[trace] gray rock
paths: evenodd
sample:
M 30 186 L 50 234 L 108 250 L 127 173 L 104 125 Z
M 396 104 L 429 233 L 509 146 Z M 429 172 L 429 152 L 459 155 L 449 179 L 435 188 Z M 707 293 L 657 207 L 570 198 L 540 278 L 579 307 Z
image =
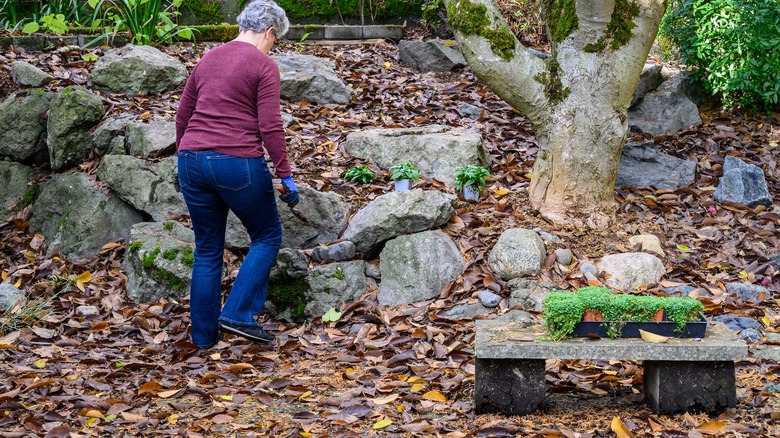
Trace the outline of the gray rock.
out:
M 535 320 L 534 316 L 530 313 L 525 311 L 519 310 L 511 310 L 507 312 L 494 318 L 493 321 L 514 322 L 529 322 Z
M 661 245 L 660 239 L 654 235 L 648 234 L 646 235 L 640 235 L 632 236 L 629 240 L 629 244 L 633 246 L 639 245 L 641 251 L 655 253 L 662 256 L 665 256 L 665 253 Z
M 354 261 L 352 262 L 338 262 L 317 267 L 311 270 L 305 279 L 310 289 L 305 293 L 306 303 L 305 313 L 312 317 L 321 316 L 331 308 L 339 309 L 341 303 L 351 302 L 364 294 L 367 288 L 367 281 L 365 275 L 365 261 Z
M 5 283 L 0 284 L 0 312 L 6 311 L 12 308 L 17 302 L 23 298 L 22 292 L 18 288 L 11 284 Z
M 127 123 L 136 117 L 124 114 L 119 116 L 105 119 L 95 130 L 93 134 L 93 142 L 95 146 L 95 153 L 99 156 L 105 155 L 108 151 L 113 149 L 112 144 L 116 138 L 121 137 L 125 130 Z M 124 147 L 124 137 L 122 140 L 122 154 L 125 154 Z
M 33 168 L 14 162 L 0 161 L 0 213 L 4 213 L 17 204 L 29 189 L 27 184 L 37 175 Z
M 660 189 L 675 189 L 688 186 L 693 183 L 695 178 L 696 162 L 677 158 L 660 152 L 656 149 L 653 140 L 643 142 L 634 142 L 626 143 L 621 156 L 616 182 L 616 186 L 647 187 L 651 186 Z
M 712 317 L 712 321 L 720 322 L 724 323 L 727 327 L 733 331 L 738 332 L 750 328 L 754 329 L 758 329 L 762 328 L 762 324 L 754 319 L 747 317 L 742 317 L 727 315 L 720 315 Z
M 723 175 L 718 186 L 715 191 L 714 198 L 719 202 L 728 202 L 745 205 L 751 208 L 761 205 L 771 206 L 773 201 L 768 189 L 764 173 L 760 167 L 750 164 L 731 156 L 727 156 L 724 163 L 723 170 Z
M 112 139 L 109 146 L 108 150 L 106 151 L 106 155 L 123 155 L 127 154 L 127 151 L 125 143 L 126 137 L 123 135 L 118 135 Z
M 632 107 L 648 93 L 656 89 L 664 79 L 662 73 L 663 65 L 646 63 L 642 71 L 631 101 L 630 107 Z
M 481 117 L 482 113 L 482 108 L 477 106 L 466 103 L 462 103 L 458 108 L 458 112 L 465 117 L 472 119 L 477 120 Z
M 544 308 L 543 304 L 545 299 L 549 293 L 558 287 L 553 283 L 541 283 L 531 279 L 516 278 L 509 281 L 506 287 L 510 290 L 509 307 L 519 306 L 524 309 L 538 312 L 542 312 Z
M 301 251 L 288 248 L 281 248 L 271 269 L 270 276 L 270 281 L 280 281 L 292 278 L 303 278 L 307 276 L 309 272 L 308 268 L 309 262 L 308 257 Z
M 712 294 L 705 288 L 699 288 L 689 285 L 679 285 L 681 286 L 668 287 L 662 288 L 667 294 L 677 296 L 690 296 L 691 293 L 697 290 L 700 296 L 711 296 Z
M 753 328 L 748 328 L 743 330 L 739 333 L 738 337 L 746 342 L 751 343 L 759 342 L 762 338 L 761 332 Z
M 356 250 L 354 243 L 347 241 L 343 241 L 327 246 L 318 246 L 313 249 L 311 254 L 312 258 L 315 262 L 332 261 L 344 261 L 352 259 L 355 256 Z
M 494 308 L 500 304 L 502 297 L 492 292 L 485 290 L 478 292 L 477 297 L 482 305 L 488 308 Z
M 780 253 L 775 253 L 777 254 L 772 254 L 768 256 L 771 261 L 776 265 L 774 266 L 780 267 Z
M 47 125 L 49 157 L 53 171 L 57 171 L 72 167 L 89 160 L 92 150 L 92 135 L 90 130 L 98 124 L 104 112 L 102 100 L 96 95 L 83 87 L 71 86 L 60 91 L 52 101 Z
M 683 79 L 679 74 L 660 83 L 657 89 L 646 94 L 642 100 L 629 112 L 629 126 L 642 132 L 657 136 L 674 133 L 692 126 L 701 126 L 702 122 L 696 105 L 681 88 Z
M 594 263 L 588 262 L 583 262 L 579 267 L 579 271 L 584 274 L 589 273 L 593 275 L 597 275 L 598 273 L 598 269 Z
M 486 307 L 479 303 L 472 304 L 465 304 L 456 306 L 444 313 L 445 317 L 455 320 L 469 320 L 479 315 L 485 314 L 490 311 Z
M 767 342 L 778 343 L 780 343 L 780 333 L 776 332 L 765 332 L 764 335 L 766 339 Z
M 763 292 L 765 298 L 770 298 L 772 295 L 768 289 L 759 285 L 735 282 L 725 284 L 727 293 L 735 294 L 738 299 L 744 301 L 760 301 L 760 296 Z
M 142 215 L 116 196 L 97 188 L 94 182 L 86 175 L 78 173 L 56 175 L 42 186 L 40 194 L 34 205 L 30 225 L 31 230 L 39 231 L 47 240 L 51 252 L 56 246 L 64 256 L 77 258 L 94 256 L 104 244 L 127 237 L 132 225 L 143 220 Z
M 298 119 L 291 114 L 284 112 L 281 113 L 281 114 L 283 125 L 286 128 L 298 123 L 299 123 Z
M 596 274 L 594 274 L 590 272 L 584 272 L 584 277 L 587 283 L 590 284 L 594 284 L 601 285 L 601 283 Z
M 527 275 L 534 275 L 539 272 L 546 257 L 546 250 L 544 244 L 538 234 L 531 230 L 515 228 L 503 232 L 489 254 L 488 262 L 492 272 L 505 280 L 509 280 Z
M 76 313 L 80 316 L 85 317 L 94 316 L 99 314 L 99 311 L 97 307 L 89 305 L 81 305 L 76 308 Z
M 444 286 L 463 272 L 465 268 L 465 261 L 455 243 L 443 232 L 436 230 L 398 237 L 388 242 L 380 256 L 380 265 L 382 280 L 377 297 L 378 302 L 385 306 L 395 306 L 423 301 L 439 296 Z
M 176 129 L 174 122 L 162 121 L 157 120 L 146 123 L 132 122 L 127 123 L 126 130 L 126 146 L 129 154 L 150 157 L 158 157 L 168 155 L 175 152 Z
M 24 61 L 14 61 L 10 63 L 11 71 L 11 76 L 13 81 L 18 84 L 25 87 L 41 87 L 46 85 L 53 80 L 53 76 L 49 75 L 38 68 Z
M 567 266 L 571 264 L 573 260 L 573 254 L 571 250 L 561 248 L 557 248 L 555 252 L 556 261 L 561 264 Z
M 776 363 L 780 362 L 780 347 L 773 346 L 760 349 L 752 349 L 753 357 Z
M 307 100 L 311 102 L 324 104 L 333 103 L 342 104 L 350 102 L 352 91 L 344 82 L 334 70 L 335 66 L 334 61 L 309 55 L 285 55 L 272 57 L 278 66 L 281 79 L 281 94 L 282 98 L 295 101 Z
M 371 161 L 383 169 L 388 169 L 397 164 L 411 160 L 425 178 L 434 178 L 445 183 L 448 187 L 456 187 L 454 176 L 456 168 L 467 165 L 478 165 L 489 167 L 490 159 L 480 133 L 466 128 L 457 128 L 441 125 L 432 125 L 419 128 L 371 129 L 349 133 L 343 145 L 346 152 L 352 156 Z
M 403 235 L 427 230 L 439 227 L 447 223 L 454 213 L 454 206 L 457 200 L 456 196 L 436 191 L 424 191 L 420 188 L 401 192 L 392 192 L 378 197 L 354 215 L 343 235 L 343 239 L 352 241 L 365 258 L 373 256 L 385 241 Z
M 162 161 L 154 162 L 126 155 L 107 155 L 102 158 L 97 170 L 97 177 L 106 183 L 123 200 L 135 208 L 148 214 L 156 221 L 163 221 L 169 219 L 174 215 L 188 214 L 188 210 L 181 193 L 176 192 L 174 184 L 177 177 L 177 164 L 176 157 L 170 157 Z
M 0 156 L 26 164 L 39 164 L 48 163 L 49 155 L 46 143 L 46 120 L 52 98 L 52 94 L 40 89 L 31 89 L 33 90 L 20 91 L 13 94 L 0 104 L 0 124 L 3 128 L 0 132 Z
M 137 303 L 155 302 L 163 298 L 170 299 L 182 299 L 188 295 L 192 277 L 192 256 L 194 249 L 194 232 L 177 222 L 145 222 L 134 225 L 130 233 L 123 268 L 127 274 L 126 294 L 129 299 Z
M 407 40 L 403 40 L 399 42 L 399 57 L 401 61 L 423 71 L 451 71 L 465 67 L 468 64 L 454 41 L 447 41 L 435 40 L 429 41 Z
M 121 48 L 107 50 L 104 55 L 97 60 L 92 70 L 88 85 L 95 89 L 110 93 L 129 94 L 133 95 L 146 94 L 152 94 L 175 90 L 187 77 L 187 70 L 181 61 L 150 46 L 127 45 Z
M 561 239 L 558 237 L 542 230 L 541 228 L 534 228 L 533 231 L 540 235 L 538 236 L 542 239 L 552 243 L 556 243 L 556 244 L 561 242 Z
M 598 265 L 599 270 L 605 272 L 610 276 L 606 281 L 607 286 L 611 288 L 623 291 L 633 290 L 642 286 L 648 286 L 657 284 L 665 273 L 665 269 L 661 260 L 656 256 L 646 253 L 624 253 L 604 256 L 601 260 Z
M 381 269 L 379 265 L 371 263 L 367 263 L 365 272 L 367 277 L 377 280 L 381 280 Z

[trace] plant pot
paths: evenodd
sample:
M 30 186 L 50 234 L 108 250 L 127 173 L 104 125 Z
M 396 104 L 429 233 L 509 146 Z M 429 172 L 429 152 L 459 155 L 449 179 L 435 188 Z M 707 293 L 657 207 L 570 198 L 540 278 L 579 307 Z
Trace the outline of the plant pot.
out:
M 603 321 L 603 316 L 601 312 L 591 311 L 593 310 L 588 310 L 583 314 L 582 321 Z
M 463 193 L 464 199 L 468 201 L 479 201 L 481 193 L 481 190 L 477 186 L 469 185 L 463 185 L 462 189 Z
M 404 180 L 396 180 L 394 183 L 394 187 L 397 192 L 409 190 L 411 186 L 411 180 L 407 179 L 402 179 Z
M 659 322 L 663 322 L 665 319 L 665 309 L 659 309 L 652 319 L 652 321 Z
M 685 327 L 681 332 L 676 332 L 677 323 L 672 321 L 656 322 L 627 322 L 620 324 L 608 321 L 583 321 L 578 323 L 574 326 L 573 335 L 580 337 L 587 337 L 590 335 L 596 335 L 600 337 L 609 337 L 608 329 L 614 324 L 615 328 L 619 329 L 620 333 L 618 337 L 623 338 L 640 338 L 639 329 L 663 336 L 685 338 L 705 338 L 707 322 L 703 314 L 699 313 L 699 320 L 686 323 Z

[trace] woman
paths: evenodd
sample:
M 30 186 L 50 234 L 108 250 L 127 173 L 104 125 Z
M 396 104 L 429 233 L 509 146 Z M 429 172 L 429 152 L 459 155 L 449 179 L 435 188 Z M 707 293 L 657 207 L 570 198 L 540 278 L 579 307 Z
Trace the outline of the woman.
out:
M 298 191 L 291 176 L 280 110 L 280 76 L 276 64 L 268 55 L 276 40 L 287 32 L 290 24 L 284 12 L 273 0 L 255 0 L 248 4 L 237 19 L 240 31 L 237 38 L 207 52 L 193 71 L 182 94 L 176 117 L 176 138 L 180 186 L 191 216 L 196 245 L 190 295 L 190 309 L 193 343 L 200 348 L 209 348 L 218 342 L 218 330 L 239 335 L 250 340 L 272 342 L 274 337 L 263 330 L 253 318 L 264 307 L 270 271 L 281 244 L 281 230 L 270 172 L 264 159 L 264 149 L 269 153 L 276 173 L 287 190 L 281 199 L 292 207 L 298 202 Z M 223 308 L 221 304 L 221 280 L 227 215 L 229 210 L 233 211 L 246 228 L 251 239 L 251 245 Z

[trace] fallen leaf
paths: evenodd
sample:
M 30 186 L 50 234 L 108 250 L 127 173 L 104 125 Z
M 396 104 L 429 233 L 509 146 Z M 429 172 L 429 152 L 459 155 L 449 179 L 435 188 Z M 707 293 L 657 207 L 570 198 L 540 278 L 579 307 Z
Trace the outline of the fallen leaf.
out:
M 626 427 L 619 417 L 614 417 L 611 423 L 611 427 L 612 431 L 616 434 L 618 438 L 636 438 Z
M 695 429 L 699 432 L 708 435 L 718 435 L 724 433 L 728 430 L 728 426 L 726 422 L 722 421 L 712 421 L 703 424 Z
M 447 400 L 445 396 L 440 392 L 435 390 L 431 390 L 422 395 L 423 399 L 442 402 L 446 402 Z
M 667 342 L 670 338 L 668 337 L 652 333 L 648 331 L 642 330 L 640 328 L 639 332 L 642 339 L 647 342 L 652 343 L 663 343 Z
M 382 429 L 392 424 L 392 420 L 388 419 L 384 419 L 384 420 L 377 421 L 372 427 L 372 429 L 377 430 Z

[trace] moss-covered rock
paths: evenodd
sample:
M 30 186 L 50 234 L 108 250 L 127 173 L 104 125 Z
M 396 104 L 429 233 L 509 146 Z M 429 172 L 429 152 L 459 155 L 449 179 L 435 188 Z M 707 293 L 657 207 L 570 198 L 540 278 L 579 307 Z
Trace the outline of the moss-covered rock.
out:
M 96 95 L 83 87 L 71 86 L 60 91 L 52 101 L 47 124 L 49 157 L 53 170 L 61 170 L 81 164 L 89 159 L 92 151 L 92 138 L 91 129 L 97 125 L 101 119 L 104 111 L 102 100 Z
M 449 2 L 447 9 L 448 18 L 452 27 L 459 30 L 464 36 L 477 35 L 487 39 L 493 52 L 506 61 L 513 59 L 517 41 L 513 34 L 508 28 L 503 26 L 491 27 L 490 19 L 487 16 L 487 9 L 485 5 L 471 2 L 470 0 L 458 0 Z

